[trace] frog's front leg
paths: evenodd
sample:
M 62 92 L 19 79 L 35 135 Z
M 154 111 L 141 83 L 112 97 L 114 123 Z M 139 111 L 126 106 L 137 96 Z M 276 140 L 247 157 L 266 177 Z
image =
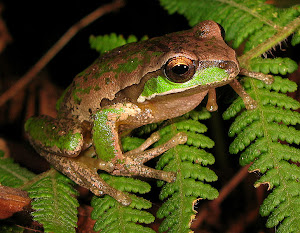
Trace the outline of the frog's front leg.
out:
M 150 150 L 146 150 L 148 147 L 159 139 L 159 135 L 155 133 L 138 148 L 132 151 L 125 153 L 122 152 L 118 133 L 118 125 L 126 121 L 127 117 L 139 115 L 141 111 L 136 105 L 128 103 L 129 104 L 118 104 L 110 108 L 101 110 L 95 114 L 94 125 L 92 132 L 96 154 L 102 159 L 106 161 L 111 161 L 114 165 L 114 170 L 110 174 L 126 176 L 140 176 L 159 179 L 169 182 L 175 181 L 175 174 L 171 172 L 167 172 L 153 169 L 144 165 L 145 162 L 161 154 L 171 148 L 179 144 L 185 143 L 188 137 L 182 133 L 180 133 L 164 144 L 156 148 Z
M 127 173 L 130 175 L 136 175 L 158 179 L 164 180 L 168 182 L 172 182 L 176 179 L 176 175 L 174 173 L 153 169 L 142 164 L 158 156 L 179 144 L 184 144 L 187 140 L 187 136 L 183 131 L 177 134 L 165 143 L 159 146 L 149 150 L 145 151 L 146 147 L 145 144 L 150 147 L 148 140 L 154 143 L 155 141 L 160 139 L 159 133 L 155 131 L 146 142 L 136 149 L 128 152 L 124 154 L 127 162 L 123 169 L 116 170 L 112 173 L 117 174 L 121 174 L 125 175 Z M 152 140 L 153 137 L 157 140 Z

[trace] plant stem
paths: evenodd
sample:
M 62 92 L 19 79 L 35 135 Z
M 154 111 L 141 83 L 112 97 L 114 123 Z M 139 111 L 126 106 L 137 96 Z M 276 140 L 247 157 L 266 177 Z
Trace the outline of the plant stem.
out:
M 282 28 L 279 30 L 276 28 L 279 31 L 277 33 L 258 46 L 250 50 L 243 55 L 239 57 L 239 61 L 242 67 L 247 68 L 249 68 L 250 60 L 255 57 L 257 57 L 274 47 L 293 33 L 300 27 L 300 17 L 298 17 L 291 22 L 286 26 Z

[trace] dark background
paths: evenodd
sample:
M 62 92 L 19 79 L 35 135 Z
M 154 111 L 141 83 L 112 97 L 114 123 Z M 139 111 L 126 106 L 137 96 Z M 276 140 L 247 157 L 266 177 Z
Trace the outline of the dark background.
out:
M 3 2 L 5 7 L 3 17 L 12 36 L 14 41 L 8 46 L 3 55 L 7 58 L 10 68 L 7 72 L 11 72 L 15 75 L 20 76 L 36 62 L 72 25 L 98 7 L 111 1 L 85 1 L 81 0 L 67 1 L 48 0 L 40 1 L 24 1 L 8 0 Z M 131 34 L 135 35 L 139 38 L 147 34 L 149 37 L 158 36 L 170 32 L 186 29 L 189 27 L 187 21 L 183 16 L 177 15 L 169 16 L 165 10 L 160 6 L 158 1 L 152 0 L 128 0 L 126 6 L 118 12 L 114 12 L 106 15 L 97 20 L 79 32 L 46 67 L 46 68 L 55 83 L 66 86 L 70 83 L 74 76 L 85 68 L 97 58 L 98 53 L 90 49 L 88 41 L 90 35 L 103 35 L 113 32 L 124 35 L 126 39 Z

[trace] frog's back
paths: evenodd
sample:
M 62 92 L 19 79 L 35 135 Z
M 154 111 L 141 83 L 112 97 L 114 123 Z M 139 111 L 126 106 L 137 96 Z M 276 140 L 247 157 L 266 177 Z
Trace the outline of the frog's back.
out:
M 104 101 L 103 100 L 113 101 L 118 93 L 128 87 L 140 83 L 143 77 L 155 71 L 161 70 L 164 64 L 173 56 L 179 54 L 191 54 L 199 61 L 204 61 L 227 60 L 229 57 L 235 59 L 235 52 L 227 46 L 221 35 L 219 26 L 215 22 L 209 21 L 204 21 L 193 28 L 186 31 L 168 34 L 164 36 L 153 38 L 149 40 L 135 43 L 131 43 L 112 50 L 99 57 L 91 66 L 76 76 L 72 83 L 66 91 L 59 102 L 59 114 L 67 117 L 76 118 L 80 121 L 90 121 L 95 112 L 101 109 L 101 105 Z
M 112 101 L 118 92 L 126 87 L 139 83 L 141 78 L 151 69 L 151 64 L 148 62 L 153 59 L 148 56 L 153 56 L 153 50 L 151 53 L 145 46 L 142 41 L 137 43 L 132 43 L 113 50 L 101 56 L 89 67 L 75 77 L 72 83 L 64 93 L 59 102 L 59 113 L 69 117 L 76 118 L 80 121 L 86 120 L 90 121 L 92 115 L 101 108 L 101 101 L 105 99 Z M 155 54 L 157 58 L 163 54 L 161 51 Z

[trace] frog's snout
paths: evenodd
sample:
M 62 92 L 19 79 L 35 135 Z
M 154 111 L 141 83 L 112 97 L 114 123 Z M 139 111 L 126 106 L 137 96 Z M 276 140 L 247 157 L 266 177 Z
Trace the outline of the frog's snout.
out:
M 218 63 L 218 67 L 226 71 L 229 75 L 229 77 L 236 77 L 239 73 L 240 72 L 239 67 L 235 62 L 231 61 L 221 61 Z
M 217 67 L 226 71 L 227 74 L 232 78 L 236 77 L 239 73 L 239 67 L 237 63 L 233 61 L 225 61 L 222 60 L 218 61 L 200 61 L 199 64 L 199 69 L 203 69 L 211 67 Z

